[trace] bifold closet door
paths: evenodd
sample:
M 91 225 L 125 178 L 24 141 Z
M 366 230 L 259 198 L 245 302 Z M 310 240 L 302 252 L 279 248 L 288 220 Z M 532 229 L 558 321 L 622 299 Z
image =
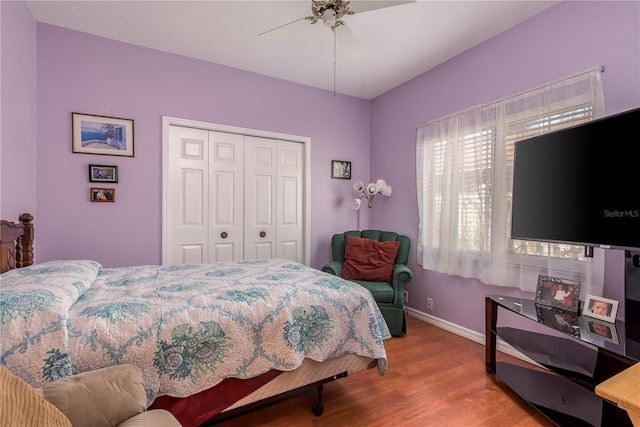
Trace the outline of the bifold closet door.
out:
M 209 178 L 210 182 L 209 203 L 209 216 L 210 220 L 209 235 L 209 261 L 231 261 L 244 259 L 244 155 L 245 147 L 244 142 L 245 136 L 238 134 L 210 131 L 209 135 L 210 157 Z
M 305 262 L 303 223 L 304 166 L 304 145 L 300 143 L 278 140 L 277 147 L 277 176 L 276 180 L 277 190 L 277 207 L 276 212 L 277 234 L 277 244 L 276 257 L 292 260 L 301 263 Z
M 276 161 L 277 144 L 273 140 L 257 137 L 245 136 L 245 215 L 244 222 L 245 226 L 244 255 L 245 259 L 269 259 L 276 258 L 276 233 L 277 229 L 276 222 L 276 172 L 277 168 Z
M 284 258 L 305 263 L 303 214 L 304 168 L 304 144 L 295 142 L 171 125 L 167 165 L 165 213 L 164 263 L 172 264 L 258 259 Z
M 169 226 L 165 228 L 165 242 L 166 262 L 170 264 L 195 263 L 207 262 L 209 255 L 208 239 L 209 223 L 209 214 L 208 210 L 209 198 L 209 134 L 207 130 L 170 126 L 169 133 L 170 143 L 168 148 L 166 192 L 167 199 L 164 204 L 165 221 Z
M 302 213 L 303 187 L 303 144 L 282 140 L 245 136 L 245 232 L 244 253 L 245 259 L 259 259 L 282 258 L 304 263 Z

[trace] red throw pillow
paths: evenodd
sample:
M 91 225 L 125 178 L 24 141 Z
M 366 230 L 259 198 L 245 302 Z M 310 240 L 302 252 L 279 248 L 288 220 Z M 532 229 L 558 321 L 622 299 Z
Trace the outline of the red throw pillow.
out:
M 392 276 L 393 264 L 397 254 L 399 246 L 399 242 L 395 241 L 388 241 L 382 242 L 370 239 L 351 236 L 347 236 L 347 240 L 345 254 L 345 260 L 342 271 L 341 277 L 348 280 L 358 280 L 382 282 L 392 283 Z

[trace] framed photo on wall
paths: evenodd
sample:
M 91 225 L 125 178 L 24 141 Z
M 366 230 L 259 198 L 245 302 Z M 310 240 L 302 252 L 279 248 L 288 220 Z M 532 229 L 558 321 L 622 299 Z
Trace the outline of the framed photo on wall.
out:
M 332 178 L 337 179 L 351 179 L 351 162 L 349 161 L 332 160 Z
M 118 166 L 97 165 L 93 165 L 89 164 L 89 182 L 103 182 L 118 183 Z
M 583 315 L 603 320 L 609 322 L 615 322 L 618 308 L 618 301 L 614 300 L 587 294 L 583 311 Z
M 92 187 L 90 193 L 90 202 L 115 202 L 115 188 L 100 188 Z
M 134 120 L 128 119 L 77 113 L 72 113 L 72 152 L 77 153 L 109 155 L 134 157 Z
M 578 311 L 579 300 L 580 282 L 576 281 L 548 276 L 539 275 L 538 279 L 535 302 L 539 304 L 542 304 L 558 308 L 558 309 L 576 312 Z

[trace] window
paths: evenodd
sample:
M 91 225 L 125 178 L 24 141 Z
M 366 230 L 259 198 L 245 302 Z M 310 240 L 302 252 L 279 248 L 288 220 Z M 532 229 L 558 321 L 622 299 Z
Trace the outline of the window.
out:
M 595 106 L 591 104 L 583 104 L 539 116 L 509 124 L 506 135 L 508 174 L 507 179 L 511 182 L 513 178 L 513 161 L 515 142 L 545 132 L 549 132 L 591 121 L 595 118 Z M 585 261 L 583 246 L 557 244 L 509 239 L 511 212 L 511 187 L 507 194 L 508 202 L 507 228 L 505 236 L 505 241 L 508 252 L 538 256 L 551 256 L 557 258 Z
M 603 257 L 600 252 L 593 258 L 584 258 L 584 247 L 517 240 L 510 239 L 511 197 L 514 145 L 518 141 L 535 135 L 586 122 L 602 115 L 602 94 L 600 70 L 589 71 L 489 104 L 473 108 L 432 121 L 418 128 L 417 149 L 417 181 L 420 222 L 418 249 L 418 261 L 424 268 L 465 277 L 477 278 L 488 284 L 519 287 L 524 290 L 535 291 L 538 274 L 550 275 L 594 284 L 595 288 L 584 287 L 591 293 L 601 294 L 603 270 Z

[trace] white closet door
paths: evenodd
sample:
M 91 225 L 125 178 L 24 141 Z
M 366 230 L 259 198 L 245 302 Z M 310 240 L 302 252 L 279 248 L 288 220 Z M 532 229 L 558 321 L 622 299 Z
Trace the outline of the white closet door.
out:
M 303 144 L 287 141 L 277 140 L 277 192 L 276 196 L 277 204 L 276 212 L 277 218 L 277 257 L 292 260 L 304 264 L 303 225 Z
M 253 136 L 238 132 L 184 126 L 176 124 L 167 125 L 167 137 L 163 142 L 164 167 L 163 192 L 163 264 L 174 264 L 251 259 L 285 258 L 302 263 L 306 262 L 308 243 L 306 239 L 308 215 L 305 194 L 306 167 L 305 144 L 266 136 Z
M 166 264 L 195 263 L 205 262 L 208 258 L 207 238 L 208 234 L 208 207 L 209 187 L 208 172 L 209 164 L 208 131 L 204 130 L 174 126 L 170 126 L 169 135 L 168 175 L 166 185 L 167 202 L 165 206 L 165 220 L 170 226 L 165 229 Z
M 277 146 L 274 140 L 260 137 L 245 136 L 245 220 L 244 259 L 267 259 L 276 258 L 276 237 L 276 150 Z
M 209 136 L 210 158 L 210 198 L 209 261 L 230 261 L 243 259 L 244 227 L 244 135 L 229 133 L 210 131 Z

